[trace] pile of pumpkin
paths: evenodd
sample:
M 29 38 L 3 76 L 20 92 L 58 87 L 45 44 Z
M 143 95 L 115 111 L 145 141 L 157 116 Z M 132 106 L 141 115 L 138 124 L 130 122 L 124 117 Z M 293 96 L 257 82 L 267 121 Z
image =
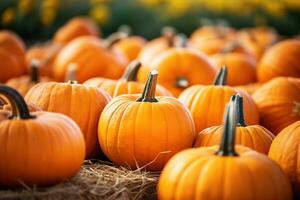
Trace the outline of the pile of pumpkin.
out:
M 235 199 L 268 200 L 285 200 L 292 199 L 292 189 L 296 199 L 300 192 L 300 41 L 296 39 L 281 40 L 279 35 L 272 29 L 264 27 L 237 30 L 228 27 L 206 26 L 199 28 L 188 38 L 169 27 L 163 28 L 161 37 L 148 41 L 139 36 L 132 35 L 126 26 L 106 38 L 102 38 L 96 25 L 86 18 L 74 18 L 58 30 L 50 42 L 33 46 L 26 50 L 24 43 L 17 35 L 8 31 L 0 31 L 0 82 L 5 83 L 0 86 L 0 187 L 17 187 L 21 181 L 29 185 L 49 186 L 68 179 L 77 173 L 85 159 L 98 158 L 103 154 L 117 166 L 125 166 L 133 169 L 140 168 L 151 171 L 162 171 L 158 186 L 158 199 L 184 199 L 231 200 Z

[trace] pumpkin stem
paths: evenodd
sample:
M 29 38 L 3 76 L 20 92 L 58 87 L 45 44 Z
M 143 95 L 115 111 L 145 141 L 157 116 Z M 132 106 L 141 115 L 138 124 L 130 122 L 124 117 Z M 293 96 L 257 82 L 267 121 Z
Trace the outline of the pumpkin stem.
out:
M 227 68 L 228 67 L 224 66 L 219 70 L 219 74 L 218 72 L 216 79 L 215 77 L 214 85 L 223 86 L 227 84 Z
M 248 125 L 245 122 L 244 118 L 243 107 L 243 97 L 242 97 L 238 94 L 237 93 L 235 100 L 236 108 L 237 122 L 237 126 L 241 126 L 245 127 Z
M 2 99 L 0 95 L 0 108 L 6 104 L 6 102 L 3 98 Z
M 175 47 L 179 47 L 183 48 L 187 47 L 187 39 L 186 35 L 182 34 L 177 34 L 175 38 L 174 45 Z
M 139 70 L 141 67 L 141 62 L 140 62 L 136 60 L 135 60 L 133 61 L 132 61 L 126 69 L 122 77 L 121 76 L 121 80 L 123 80 L 127 82 L 132 81 L 136 81 L 137 79 L 137 74 Z
M 30 70 L 30 74 L 31 82 L 34 83 L 38 83 L 40 80 L 39 72 L 40 62 L 37 60 L 32 60 L 31 63 Z
M 14 89 L 5 85 L 1 84 L 0 87 L 0 95 L 4 98 L 11 104 L 12 108 L 12 117 L 11 115 L 10 119 L 31 119 L 36 117 L 31 115 L 30 116 L 29 110 L 25 101 L 23 97 Z
M 132 30 L 130 26 L 125 24 L 124 24 L 120 26 L 119 27 L 117 32 L 119 32 L 126 33 L 128 36 L 132 34 Z
M 156 70 L 152 70 L 149 75 L 147 81 L 145 85 L 144 90 L 141 97 L 136 100 L 139 102 L 158 102 L 158 101 L 155 97 L 155 92 L 157 83 L 158 71 Z
M 226 48 L 224 48 L 219 52 L 222 54 L 224 54 L 232 52 L 236 49 L 242 46 L 241 45 L 239 42 L 235 41 L 234 41 L 229 43 L 224 47 Z
M 167 40 L 169 47 L 173 47 L 175 42 L 174 39 L 175 41 L 175 36 L 176 32 L 175 28 L 174 28 L 170 26 L 165 26 L 167 27 L 163 27 L 162 32 L 162 36 Z
M 187 88 L 189 85 L 189 80 L 188 82 L 187 78 L 183 77 L 178 77 L 176 80 L 176 86 L 180 88 Z
M 66 75 L 65 82 L 71 83 L 72 84 L 76 84 L 77 82 L 77 64 L 75 63 L 71 63 L 68 65 L 68 69 Z
M 226 108 L 225 120 L 224 125 L 223 134 L 221 142 L 219 149 L 216 153 L 216 155 L 223 156 L 238 156 L 238 155 L 235 151 L 235 137 L 236 123 L 235 106 L 235 102 L 236 95 L 232 96 L 229 103 Z
M 107 49 L 108 49 L 112 48 L 112 46 L 123 39 L 127 38 L 129 35 L 127 33 L 123 32 L 116 32 L 114 33 L 113 33 L 104 40 L 103 47 Z

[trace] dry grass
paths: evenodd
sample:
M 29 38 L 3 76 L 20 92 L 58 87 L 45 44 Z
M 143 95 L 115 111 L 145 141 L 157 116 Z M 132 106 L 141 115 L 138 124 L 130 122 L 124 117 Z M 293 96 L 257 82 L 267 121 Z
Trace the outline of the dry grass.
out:
M 37 200 L 41 199 L 50 200 L 86 199 L 95 199 L 116 200 L 120 199 L 124 200 L 131 199 L 148 199 L 146 200 L 156 199 L 156 186 L 159 174 L 147 172 L 141 169 L 132 171 L 126 168 L 119 167 L 115 167 L 108 163 L 101 161 L 94 162 L 86 161 L 82 167 L 81 171 L 74 178 L 67 182 L 56 185 L 52 187 L 46 188 L 29 187 L 25 185 L 22 189 L 12 190 L 0 190 L 0 199 L 33 199 Z

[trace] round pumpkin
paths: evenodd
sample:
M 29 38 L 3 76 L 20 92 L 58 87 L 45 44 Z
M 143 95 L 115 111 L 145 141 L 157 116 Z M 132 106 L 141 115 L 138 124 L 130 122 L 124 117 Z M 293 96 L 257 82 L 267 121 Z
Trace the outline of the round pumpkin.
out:
M 116 97 L 105 107 L 99 121 L 98 132 L 98 136 L 101 148 L 107 157 L 113 162 L 118 165 L 127 166 L 131 168 L 145 168 L 151 171 L 157 171 L 162 169 L 165 164 L 175 153 L 184 149 L 192 147 L 193 142 L 195 138 L 194 125 L 191 115 L 187 108 L 176 99 L 172 97 L 155 97 L 155 91 L 157 76 L 157 71 L 152 71 L 146 84 L 142 95 L 133 95 L 129 94 Z
M 174 48 L 164 52 L 159 56 L 150 63 L 152 64 L 145 66 L 143 65 L 139 71 L 138 76 L 138 81 L 145 82 L 147 79 L 147 75 L 151 70 L 156 69 L 160 74 L 158 81 L 159 85 L 160 84 L 169 90 L 173 95 L 178 96 L 186 88 L 192 85 L 199 84 L 210 84 L 213 80 L 216 73 L 215 67 L 210 61 L 208 57 L 202 54 L 190 49 L 180 48 Z
M 273 134 L 265 128 L 259 125 L 248 125 L 245 123 L 243 109 L 243 98 L 239 94 L 232 96 L 232 101 L 235 100 L 235 112 L 237 125 L 236 128 L 236 138 L 235 143 L 241 145 L 248 147 L 256 151 L 264 154 L 268 154 L 271 144 L 274 138 Z M 211 146 L 218 145 L 221 139 L 224 128 L 223 124 L 218 126 L 213 126 L 205 129 L 198 134 L 195 142 L 193 147 L 198 147 Z
M 27 185 L 49 186 L 67 180 L 76 174 L 79 170 L 84 160 L 85 146 L 81 131 L 74 121 L 67 117 L 61 114 L 46 112 L 39 112 L 29 113 L 28 109 L 21 95 L 13 89 L 3 85 L 0 85 L 0 95 L 8 99 L 12 106 L 12 115 L 11 117 L 0 120 L 0 153 L 1 157 L 0 164 L 0 186 L 9 187 L 21 186 L 20 181 Z
M 63 26 L 58 29 L 55 34 L 53 40 L 54 43 L 64 45 L 68 43 L 74 39 L 81 36 L 99 36 L 100 34 L 99 30 L 96 24 L 91 19 L 82 17 L 77 17 L 73 18 L 69 21 Z
M 300 41 L 295 39 L 289 39 L 280 42 L 268 49 L 261 59 L 258 65 L 257 71 L 258 77 L 259 82 L 266 82 L 270 80 L 275 77 L 283 76 L 292 77 L 300 77 L 300 64 L 298 60 L 300 56 Z
M 293 186 L 294 191 L 295 195 L 295 199 L 299 199 L 300 195 L 300 162 L 299 164 L 300 156 L 300 148 L 299 150 L 300 142 L 300 120 L 290 125 L 284 129 L 277 135 L 272 144 L 269 153 L 269 157 L 278 163 L 289 178 Z
M 93 78 L 88 80 L 83 83 L 84 85 L 96 87 L 105 90 L 110 96 L 115 97 L 124 94 L 141 94 L 144 88 L 144 84 L 140 83 L 136 81 L 137 77 L 136 77 L 139 70 L 141 66 L 141 63 L 137 61 L 132 61 L 128 67 L 126 69 L 121 79 L 117 80 L 108 79 L 102 78 Z M 172 95 L 168 90 L 163 87 L 159 85 L 157 85 L 156 94 L 158 96 L 172 96 Z
M 183 91 L 179 97 L 179 100 L 187 106 L 191 112 L 194 120 L 197 132 L 199 132 L 206 128 L 222 124 L 224 110 L 227 103 L 232 95 L 239 93 L 244 99 L 244 104 L 245 118 L 246 122 L 250 125 L 257 124 L 259 123 L 259 114 L 258 109 L 254 101 L 251 96 L 246 93 L 229 86 L 226 86 L 226 80 L 227 72 L 226 67 L 220 69 L 220 71 L 215 81 L 214 85 L 205 86 L 203 85 L 198 85 L 192 86 Z
M 111 52 L 103 47 L 103 44 L 98 38 L 90 36 L 83 36 L 75 39 L 63 48 L 57 56 L 55 60 L 53 68 L 54 72 L 54 77 L 62 82 L 64 80 L 67 70 L 69 64 L 74 63 L 78 65 L 77 72 L 77 80 L 81 83 L 93 77 L 101 76 L 102 77 L 115 79 L 120 78 L 124 70 L 126 61 L 121 57 L 115 55 Z
M 67 83 L 54 83 L 56 82 L 39 83 L 29 90 L 25 97 L 26 101 L 33 104 L 38 106 L 45 111 L 61 113 L 66 115 L 73 119 L 80 127 L 82 132 L 85 139 L 86 147 L 86 158 L 92 158 L 99 154 L 100 152 L 99 146 L 97 138 L 97 131 L 98 121 L 102 111 L 110 99 L 110 96 L 106 92 L 93 87 L 90 87 L 75 83 L 77 81 L 70 81 Z
M 256 83 L 252 83 L 245 85 L 241 85 L 235 86 L 236 89 L 241 90 L 249 94 L 250 95 L 251 95 L 263 85 L 263 84 L 259 82 L 254 82 Z
M 265 127 L 269 130 L 276 135 L 283 129 L 287 126 L 299 120 L 300 120 L 300 79 L 295 78 L 277 77 L 266 83 L 253 94 L 253 98 L 259 109 L 260 115 L 260 124 Z
M 227 112 L 222 139 L 220 146 L 205 147 L 185 150 L 172 157 L 163 170 L 160 177 L 158 185 L 158 199 L 161 200 L 187 199 L 192 200 L 202 199 L 209 200 L 268 200 L 292 200 L 292 195 L 290 183 L 279 166 L 273 161 L 266 156 L 248 148 L 240 145 L 235 145 L 235 117 L 232 103 Z

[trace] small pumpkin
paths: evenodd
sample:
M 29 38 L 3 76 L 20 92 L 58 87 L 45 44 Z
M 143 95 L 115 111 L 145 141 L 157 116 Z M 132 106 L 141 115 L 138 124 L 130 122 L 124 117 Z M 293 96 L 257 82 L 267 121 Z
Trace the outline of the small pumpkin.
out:
M 241 85 L 235 86 L 236 89 L 241 90 L 249 94 L 250 95 L 251 95 L 263 85 L 263 84 L 259 82 L 254 82 L 256 83 L 252 83 L 245 85 Z
M 115 80 L 102 78 L 93 78 L 88 80 L 83 83 L 84 85 L 96 87 L 105 90 L 110 96 L 115 97 L 124 94 L 138 94 L 142 93 L 144 86 L 145 85 L 136 81 L 137 77 L 136 77 L 139 70 L 142 64 L 138 61 L 132 61 L 128 67 L 126 69 L 123 75 L 119 80 Z M 156 94 L 158 96 L 172 96 L 172 95 L 168 90 L 163 87 L 159 85 L 157 85 Z
M 53 42 L 56 44 L 64 45 L 72 41 L 72 40 L 81 36 L 100 36 L 100 32 L 97 25 L 94 22 L 94 21 L 88 18 L 80 17 L 77 17 L 73 18 L 64 25 L 57 30 L 53 38 Z
M 281 76 L 292 77 L 300 77 L 300 64 L 298 59 L 300 56 L 300 41 L 295 39 L 290 39 L 279 42 L 268 49 L 261 59 L 257 68 L 258 80 L 261 82 L 267 82 L 273 78 Z
M 194 200 L 198 199 L 213 200 L 284 200 L 292 200 L 292 193 L 290 184 L 280 167 L 266 156 L 248 148 L 240 145 L 235 145 L 235 123 L 234 106 L 231 102 L 227 109 L 222 139 L 219 146 L 205 147 L 193 149 L 189 149 L 181 152 L 172 157 L 163 170 L 160 177 L 158 185 L 158 200 L 164 200 L 185 199 Z
M 29 90 L 31 88 L 36 84 L 40 82 L 45 82 L 50 81 L 50 79 L 46 77 L 40 77 L 39 71 L 40 69 L 40 64 L 38 61 L 34 60 L 31 63 L 30 75 L 26 75 L 10 79 L 5 84 L 15 89 L 24 97 Z
M 107 157 L 113 162 L 118 165 L 127 166 L 131 168 L 137 168 L 141 167 L 153 171 L 161 170 L 167 161 L 177 152 L 186 148 L 191 148 L 195 138 L 194 125 L 191 115 L 187 108 L 176 99 L 172 97 L 155 97 L 155 93 L 158 71 L 152 71 L 149 76 L 142 95 L 135 95 L 129 94 L 116 97 L 105 107 L 99 121 L 98 132 L 98 136 L 101 148 Z
M 45 111 L 61 113 L 66 115 L 73 119 L 80 127 L 82 132 L 85 139 L 86 147 L 86 158 L 92 158 L 99 155 L 100 151 L 97 138 L 97 131 L 98 121 L 102 111 L 110 99 L 110 96 L 106 92 L 93 87 L 90 87 L 79 84 L 75 81 L 70 80 L 69 82 L 65 83 L 48 82 L 44 83 L 39 83 L 29 90 L 25 97 L 26 101 L 33 104 L 38 106 Z
M 139 71 L 138 76 L 138 80 L 141 82 L 145 82 L 150 71 L 156 69 L 160 74 L 158 81 L 159 85 L 160 84 L 169 90 L 174 96 L 178 96 L 184 89 L 190 86 L 197 84 L 210 84 L 213 80 L 216 73 L 215 67 L 208 57 L 200 53 L 190 49 L 184 48 L 173 48 L 163 52 L 163 53 L 152 61 L 150 65 L 143 65 Z
M 64 181 L 73 176 L 79 171 L 84 159 L 85 149 L 84 140 L 81 131 L 74 121 L 67 117 L 61 114 L 46 112 L 39 112 L 29 113 L 27 106 L 21 95 L 13 89 L 1 84 L 0 89 L 0 95 L 5 97 L 11 103 L 12 109 L 12 116 L 0 120 L 0 153 L 1 157 L 0 164 L 0 186 L 5 187 L 12 187 L 21 186 L 20 181 L 28 185 L 49 186 Z
M 192 86 L 183 91 L 179 97 L 179 100 L 187 106 L 191 112 L 194 120 L 197 132 L 199 132 L 206 128 L 222 124 L 224 109 L 231 96 L 239 93 L 243 97 L 244 101 L 244 108 L 245 118 L 246 122 L 250 125 L 257 124 L 259 123 L 259 114 L 258 109 L 254 101 L 251 96 L 244 92 L 238 90 L 232 87 L 226 85 L 227 75 L 227 68 L 223 66 L 220 70 L 215 80 L 214 85 L 210 85 L 206 86 L 202 85 L 198 85 Z
M 243 109 L 243 98 L 238 94 L 233 96 L 232 97 L 232 101 L 235 101 L 236 123 L 237 121 L 236 132 L 236 138 L 235 143 L 241 145 L 245 146 L 264 154 L 268 154 L 271 144 L 274 138 L 273 134 L 265 128 L 259 125 L 250 125 L 250 126 L 245 123 Z M 193 147 L 200 147 L 218 145 L 225 127 L 222 125 L 219 126 L 215 126 L 205 129 L 198 134 L 195 142 Z
M 300 120 L 300 79 L 298 78 L 277 77 L 266 83 L 253 94 L 253 98 L 259 109 L 260 115 L 260 124 L 265 127 L 269 130 L 276 135 L 283 129 L 289 125 L 299 120 Z
M 289 178 L 293 186 L 295 197 L 295 199 L 299 199 L 300 195 L 300 162 L 299 164 L 300 156 L 300 148 L 299 150 L 300 142 L 300 121 L 297 121 L 283 129 L 275 138 L 271 146 L 269 153 L 269 157 L 278 163 Z

